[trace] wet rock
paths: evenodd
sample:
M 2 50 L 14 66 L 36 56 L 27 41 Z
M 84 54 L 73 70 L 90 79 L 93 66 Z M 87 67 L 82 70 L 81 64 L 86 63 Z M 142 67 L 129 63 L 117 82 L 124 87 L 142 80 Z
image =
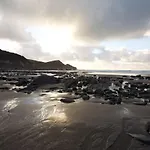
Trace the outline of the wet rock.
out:
M 122 102 L 122 98 L 120 97 L 118 97 L 117 103 L 119 106 Z
M 139 97 L 146 99 L 150 99 L 150 91 L 143 91 L 139 92 Z
M 41 97 L 47 95 L 43 93 L 43 94 L 38 95 L 41 96 Z
M 150 80 L 150 77 L 145 77 L 145 79 Z
M 122 97 L 119 90 L 113 91 L 112 91 L 108 89 L 104 91 L 104 98 L 107 102 L 109 99 L 109 104 L 115 105 L 113 104 L 119 104 L 117 105 L 121 104 L 122 100 Z
M 21 78 L 17 80 L 19 81 L 16 83 L 16 86 L 26 86 L 31 82 L 25 78 Z
M 16 77 L 10 77 L 6 78 L 6 81 L 17 81 L 19 79 Z
M 77 91 L 77 87 L 73 87 L 72 89 L 73 91 Z
M 145 83 L 138 85 L 138 88 L 143 90 L 146 89 L 150 88 L 150 85 L 148 84 L 143 84 Z
M 115 90 L 111 91 L 113 90 L 105 89 L 104 92 L 105 95 L 109 95 L 114 96 L 118 95 L 118 92 Z
M 84 92 L 79 90 L 80 91 L 75 91 L 74 95 L 75 94 L 76 95 L 83 96 L 85 93 Z
M 7 80 L 7 77 L 2 76 L 1 75 L 0 80 Z
M 4 86 L 0 87 L 1 92 L 2 91 L 6 91 L 9 90 L 9 87 L 5 86 Z
M 101 89 L 96 89 L 94 93 L 96 97 L 97 96 L 103 96 L 104 95 L 104 91 Z
M 115 102 L 115 101 L 110 100 L 106 100 L 108 101 L 108 104 L 113 105 L 117 104 Z
M 88 83 L 91 84 L 97 84 L 98 82 L 96 78 L 94 77 L 89 77 L 88 79 Z
M 65 89 L 64 91 L 70 93 L 74 92 L 73 91 L 72 88 L 67 88 L 69 89 Z
M 20 91 L 22 91 L 26 92 L 26 91 L 30 92 L 34 91 L 38 88 L 45 85 L 52 84 L 58 84 L 60 82 L 59 79 L 52 76 L 43 75 L 41 76 L 40 76 L 36 78 L 25 88 Z
M 143 106 L 147 105 L 147 101 L 142 101 L 144 102 L 140 101 L 142 102 L 133 102 L 134 105 L 139 105 Z
M 128 91 L 128 95 L 129 93 L 128 97 L 133 98 L 137 97 L 138 95 L 138 91 L 136 90 L 131 89 L 133 90 Z
M 89 100 L 90 98 L 90 96 L 86 94 L 85 93 L 82 97 L 83 100 Z
M 82 87 L 83 83 L 82 82 L 78 82 L 77 86 L 80 87 Z
M 150 144 L 150 136 L 149 135 L 137 134 L 128 133 L 128 135 L 137 140 L 142 142 L 146 144 Z
M 68 78 L 62 82 L 64 83 L 66 89 L 70 88 L 77 87 L 78 80 L 73 78 Z
M 60 93 L 63 93 L 63 90 L 59 90 L 56 92 Z
M 87 90 L 87 94 L 94 94 L 94 90 L 92 88 L 88 88 Z
M 150 122 L 147 122 L 145 126 L 145 129 L 148 134 L 150 134 Z
M 82 88 L 82 91 L 85 93 L 90 94 L 94 94 L 94 90 L 92 85 L 89 85 L 89 86 Z
M 60 99 L 61 102 L 66 103 L 71 103 L 75 102 L 75 100 L 71 98 L 64 98 Z
M 136 75 L 136 78 L 140 79 L 144 79 L 145 78 L 141 75 Z

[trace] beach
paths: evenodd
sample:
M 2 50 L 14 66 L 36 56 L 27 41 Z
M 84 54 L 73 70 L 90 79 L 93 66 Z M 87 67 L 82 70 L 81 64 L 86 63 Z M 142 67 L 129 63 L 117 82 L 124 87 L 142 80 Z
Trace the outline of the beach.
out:
M 96 92 L 92 94 L 91 91 L 84 91 L 83 89 L 84 94 L 74 93 L 80 90 L 70 86 L 67 89 L 59 83 L 49 87 L 50 83 L 46 86 L 37 84 L 38 88 L 34 91 L 31 83 L 29 87 L 23 88 L 19 91 L 16 89 L 10 90 L 3 88 L 0 93 L 0 149 L 3 150 L 43 150 L 100 150 L 98 149 L 119 150 L 121 149 L 126 150 L 131 149 L 148 150 L 150 147 L 149 143 L 150 139 L 148 134 L 145 129 L 146 123 L 150 121 L 150 106 L 148 101 L 144 106 L 140 98 L 134 98 L 132 94 L 125 97 L 122 96 L 122 100 L 120 104 L 118 102 L 118 96 L 114 96 L 113 93 L 106 91 L 101 96 Z M 105 79 L 102 89 L 107 86 L 107 77 L 102 78 L 100 82 L 95 84 L 95 78 L 97 82 L 97 78 L 92 76 L 92 81 L 90 80 L 93 86 L 92 88 L 97 88 L 97 84 L 100 86 L 100 83 Z M 137 76 L 135 80 L 131 83 L 138 85 L 138 89 L 143 89 L 139 85 L 145 88 L 145 84 L 149 84 L 149 80 L 141 79 L 136 82 Z M 71 74 L 69 77 L 69 84 L 70 82 L 70 77 L 81 78 L 75 74 Z M 116 77 L 111 77 L 111 82 L 116 81 Z M 35 80 L 37 82 L 37 78 L 35 77 L 32 82 L 35 87 Z M 130 81 L 130 77 L 125 77 L 125 81 Z M 108 94 L 116 100 L 108 99 Z M 51 82 L 58 82 L 52 78 L 51 78 Z M 42 79 L 42 83 L 44 83 L 45 75 Z M 88 80 L 82 77 L 81 81 Z M 62 73 L 56 75 L 62 77 Z M 138 84 L 140 80 L 143 84 Z M 117 90 L 116 86 L 112 87 Z M 49 78 L 45 77 L 49 82 Z M 91 84 L 86 86 L 89 86 L 91 89 Z M 14 87 L 13 83 L 11 87 Z M 88 100 L 87 94 L 89 98 Z

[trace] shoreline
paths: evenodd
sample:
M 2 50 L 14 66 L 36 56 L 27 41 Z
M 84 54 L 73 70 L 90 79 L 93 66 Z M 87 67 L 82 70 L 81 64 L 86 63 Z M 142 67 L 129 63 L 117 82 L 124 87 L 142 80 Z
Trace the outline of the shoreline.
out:
M 136 138 L 132 138 L 131 135 L 144 135 L 148 139 L 145 129 L 146 123 L 150 121 L 150 106 L 149 102 L 150 90 L 150 79 L 142 76 L 127 77 L 107 76 L 80 75 L 77 73 L 57 73 L 52 76 L 49 76 L 41 74 L 38 76 L 32 76 L 32 78 L 30 73 L 27 74 L 23 72 L 15 74 L 8 72 L 8 74 L 1 74 L 0 78 L 1 82 L 0 93 L 0 146 L 2 150 L 12 149 L 19 150 L 24 150 L 28 149 L 39 150 L 43 149 L 47 150 L 51 149 L 60 150 L 75 150 L 82 149 L 80 150 L 94 149 L 96 150 L 101 149 L 116 150 L 117 148 L 126 150 L 130 147 L 133 149 L 138 146 L 139 148 L 147 148 L 146 150 L 150 148 L 147 144 L 143 147 L 143 142 L 139 142 Z M 14 87 L 16 88 L 9 88 L 9 86 Z

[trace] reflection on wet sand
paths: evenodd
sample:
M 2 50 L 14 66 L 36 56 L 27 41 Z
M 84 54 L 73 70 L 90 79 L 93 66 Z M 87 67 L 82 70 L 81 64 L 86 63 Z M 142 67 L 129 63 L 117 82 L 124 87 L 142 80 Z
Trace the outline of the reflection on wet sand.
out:
M 139 143 L 127 134 L 126 132 L 139 134 L 143 134 L 145 133 L 141 130 L 148 119 L 143 121 L 143 116 L 149 116 L 150 111 L 149 107 L 145 107 L 130 105 L 117 105 L 111 106 L 85 102 L 69 104 L 60 103 L 59 98 L 67 95 L 64 95 L 53 92 L 43 96 L 39 96 L 39 93 L 30 95 L 26 97 L 13 99 L 6 103 L 1 103 L 3 111 L 0 115 L 4 115 L 0 120 L 0 149 L 5 150 L 9 150 L 13 149 L 18 150 L 25 150 L 29 149 L 36 150 L 42 150 L 40 149 L 48 150 L 52 149 L 59 150 L 78 150 L 76 149 L 85 150 L 89 149 L 92 150 L 106 149 L 111 150 L 121 149 L 125 150 L 129 148 L 131 141 L 133 141 L 131 150 L 135 146 L 143 147 L 139 141 Z M 123 124 L 124 128 L 122 128 L 122 119 L 125 117 L 131 117 L 131 119 L 125 120 Z M 7 111 L 13 109 L 12 113 L 6 116 L 3 114 L 8 114 Z M 133 119 L 133 116 L 139 116 L 139 119 Z M 145 148 L 150 148 L 147 144 Z M 121 130 L 124 129 L 124 132 Z
M 8 101 L 5 105 L 4 104 L 3 111 L 9 111 L 13 109 L 18 106 L 19 103 L 18 98 L 13 98 L 15 99 Z
M 66 116 L 64 108 L 63 108 L 60 106 L 53 105 L 53 106 L 50 104 L 44 104 L 40 110 L 39 111 L 39 116 L 38 116 L 41 121 L 46 122 L 52 122 L 50 121 L 59 122 L 63 122 L 67 121 L 67 116 Z

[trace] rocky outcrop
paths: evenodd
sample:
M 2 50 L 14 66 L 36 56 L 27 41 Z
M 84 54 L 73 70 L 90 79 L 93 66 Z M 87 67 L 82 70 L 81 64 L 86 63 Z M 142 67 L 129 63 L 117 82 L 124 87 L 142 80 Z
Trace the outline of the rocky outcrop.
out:
M 52 84 L 57 84 L 61 81 L 59 79 L 52 76 L 51 76 L 44 75 L 40 76 L 34 79 L 26 88 L 22 89 L 22 91 L 29 93 L 30 93 L 34 91 L 40 87 L 45 85 Z

